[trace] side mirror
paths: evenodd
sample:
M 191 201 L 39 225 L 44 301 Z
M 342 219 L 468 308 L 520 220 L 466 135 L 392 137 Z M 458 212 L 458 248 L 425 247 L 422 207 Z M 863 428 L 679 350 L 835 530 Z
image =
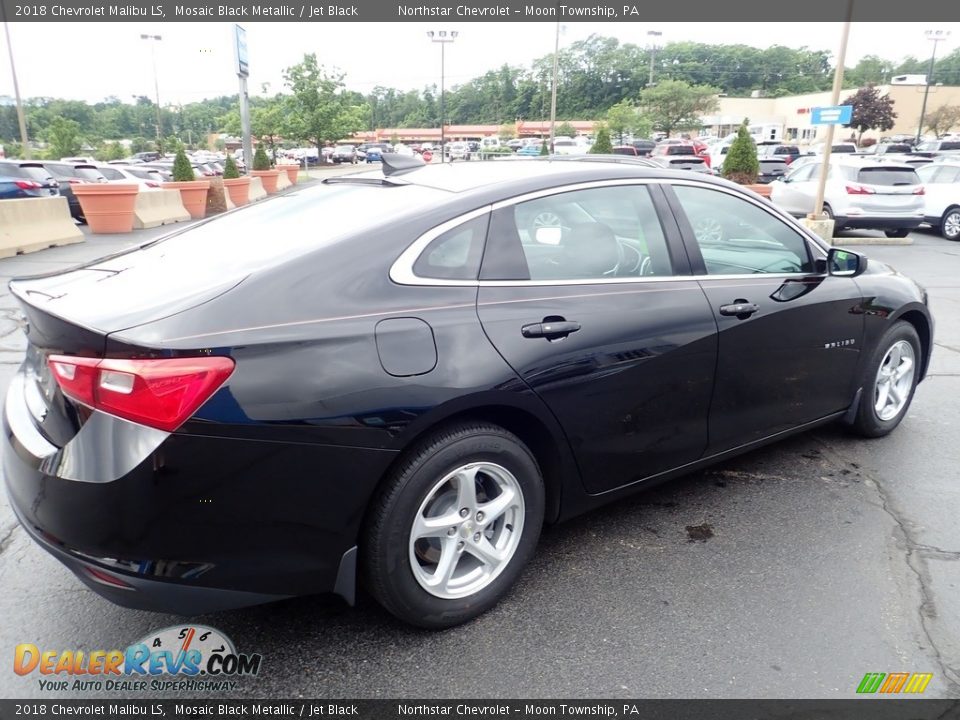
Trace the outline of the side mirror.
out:
M 851 251 L 838 248 L 831 248 L 828 253 L 827 262 L 827 271 L 829 275 L 845 277 L 854 277 L 865 272 L 867 265 L 867 259 L 864 255 Z

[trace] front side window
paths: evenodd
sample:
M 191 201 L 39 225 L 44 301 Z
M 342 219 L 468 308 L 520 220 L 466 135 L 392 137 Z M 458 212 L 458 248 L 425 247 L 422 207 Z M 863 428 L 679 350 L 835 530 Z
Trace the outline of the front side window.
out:
M 711 189 L 687 186 L 675 186 L 674 190 L 689 221 L 709 275 L 777 274 L 811 272 L 813 267 L 807 243 L 803 236 L 783 221 L 744 198 Z
M 673 271 L 666 240 L 648 188 L 643 184 L 585 189 L 559 193 L 496 210 L 492 221 L 482 277 L 486 279 L 527 279 L 536 281 L 609 280 L 671 275 Z

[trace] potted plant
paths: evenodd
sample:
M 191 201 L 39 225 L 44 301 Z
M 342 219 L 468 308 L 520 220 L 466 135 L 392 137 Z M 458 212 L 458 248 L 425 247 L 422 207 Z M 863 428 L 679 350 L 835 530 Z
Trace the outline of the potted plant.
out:
M 748 133 L 746 118 L 738 130 L 736 138 L 731 145 L 725 157 L 722 167 L 721 174 L 725 178 L 745 186 L 763 196 L 769 197 L 770 189 L 768 185 L 756 183 L 759 173 L 759 163 L 755 144 Z
M 256 177 L 260 177 L 265 191 L 269 194 L 273 194 L 277 192 L 277 184 L 280 171 L 276 169 L 271 169 L 271 164 L 269 158 L 266 153 L 264 146 L 260 144 L 254 154 L 252 176 Z
M 223 184 L 227 191 L 233 204 L 239 207 L 249 202 L 249 190 L 251 178 L 247 176 L 241 176 L 234 159 L 231 155 L 228 155 L 225 163 L 223 177 Z
M 285 171 L 291 184 L 295 184 L 297 183 L 300 170 L 300 163 L 288 160 L 278 165 L 278 168 Z
M 183 204 L 193 219 L 199 219 L 205 217 L 206 211 L 207 194 L 210 186 L 209 180 L 197 180 L 192 166 L 181 144 L 177 151 L 173 167 L 173 181 L 162 184 L 164 188 L 179 190 Z
M 101 183 L 80 183 L 72 185 L 72 191 L 78 200 L 91 232 L 97 234 L 127 233 L 133 230 L 136 200 L 139 190 L 139 184 L 99 182 Z

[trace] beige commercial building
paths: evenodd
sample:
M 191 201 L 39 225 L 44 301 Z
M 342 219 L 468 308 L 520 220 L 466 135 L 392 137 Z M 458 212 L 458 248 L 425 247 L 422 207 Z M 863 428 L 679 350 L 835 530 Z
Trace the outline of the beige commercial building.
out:
M 719 112 L 703 117 L 704 124 L 713 134 L 721 137 L 735 130 L 746 117 L 755 133 L 769 140 L 789 140 L 803 144 L 813 144 L 825 138 L 827 126 L 811 126 L 811 108 L 831 105 L 831 92 L 821 92 L 801 95 L 772 98 L 741 98 L 719 97 Z M 883 132 L 868 130 L 863 138 L 876 138 L 901 134 L 915 136 L 917 131 L 925 89 L 924 84 L 895 84 L 878 86 L 881 94 L 889 94 L 894 102 L 894 111 L 897 115 L 894 128 Z M 960 86 L 930 86 L 926 111 L 928 115 L 941 105 L 960 105 Z M 839 128 L 834 137 L 844 140 L 856 132 L 848 128 Z M 856 91 L 844 90 L 840 96 L 840 104 Z M 933 135 L 925 131 L 924 135 Z

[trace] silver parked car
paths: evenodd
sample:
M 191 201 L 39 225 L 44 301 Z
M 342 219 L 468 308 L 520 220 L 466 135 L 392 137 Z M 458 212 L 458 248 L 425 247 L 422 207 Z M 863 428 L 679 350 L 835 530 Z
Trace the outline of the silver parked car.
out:
M 915 168 L 910 165 L 879 161 L 875 159 L 848 156 L 831 158 L 826 182 L 823 211 L 825 216 L 835 219 L 835 230 L 847 228 L 884 230 L 888 237 L 906 237 L 910 230 L 917 228 L 924 220 L 924 188 Z M 796 217 L 803 217 L 813 212 L 819 176 L 819 164 L 810 164 L 791 171 L 783 178 L 770 184 L 772 202 Z
M 942 162 L 928 165 L 918 170 L 918 174 L 925 185 L 925 202 L 924 221 L 940 232 L 942 236 L 949 240 L 960 240 L 960 159 L 949 162 Z

